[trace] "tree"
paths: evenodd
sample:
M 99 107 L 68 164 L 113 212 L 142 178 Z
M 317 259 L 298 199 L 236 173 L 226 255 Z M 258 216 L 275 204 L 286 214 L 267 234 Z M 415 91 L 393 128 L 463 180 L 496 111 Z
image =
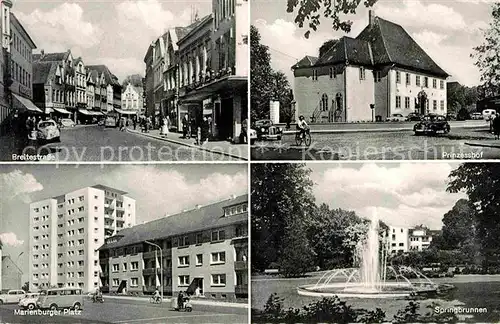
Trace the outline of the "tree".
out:
M 256 27 L 251 25 L 251 47 L 250 51 L 251 63 L 251 74 L 250 78 L 251 86 L 251 120 L 266 119 L 270 117 L 270 108 L 269 104 L 271 100 L 278 100 L 280 104 L 281 117 L 286 121 L 293 116 L 291 105 L 292 98 L 290 85 L 284 73 L 279 71 L 274 71 L 271 66 L 271 58 L 268 47 L 260 43 L 261 37 Z
M 338 40 L 336 39 L 332 39 L 323 43 L 319 49 L 318 57 L 322 57 L 327 51 L 337 44 Z
M 340 1 L 330 0 L 287 0 L 287 12 L 292 13 L 296 12 L 295 23 L 301 28 L 306 24 L 308 25 L 308 29 L 304 35 L 307 39 L 309 37 L 311 30 L 316 31 L 320 23 L 320 17 L 322 16 L 330 20 L 331 20 L 333 30 L 342 30 L 346 32 L 350 32 L 352 24 L 351 21 L 341 19 L 340 14 L 348 15 L 350 14 L 354 15 L 362 0 L 344 0 Z M 366 7 L 372 7 L 378 0 L 364 0 L 363 2 Z
M 138 74 L 134 74 L 126 77 L 122 83 L 122 87 L 125 88 L 129 83 L 136 87 L 141 87 L 141 89 L 143 85 L 142 80 L 142 76 Z
M 439 249 L 450 250 L 458 249 L 464 246 L 473 243 L 475 238 L 475 225 L 474 210 L 467 199 L 460 199 L 455 204 L 451 210 L 444 215 L 443 219 L 442 238 L 443 240 Z
M 289 225 L 285 233 L 283 244 L 283 249 L 279 259 L 280 273 L 287 277 L 297 277 L 302 275 L 311 270 L 312 270 L 313 266 L 314 252 L 309 243 L 305 227 L 299 219 L 297 221 Z
M 271 262 L 278 262 L 281 257 L 286 246 L 284 240 L 285 234 L 293 229 L 292 225 L 297 224 L 302 229 L 309 224 L 309 218 L 314 207 L 314 199 L 312 193 L 312 182 L 309 178 L 310 170 L 302 164 L 253 164 L 251 170 L 251 197 L 252 211 L 251 224 L 252 246 L 252 266 L 254 270 L 261 271 L 267 268 Z
M 475 216 L 476 236 L 483 259 L 484 257 L 483 266 L 497 265 L 500 264 L 500 245 L 498 245 L 498 238 L 500 235 L 500 223 L 499 219 L 500 211 L 500 164 L 494 163 L 466 163 L 461 165 L 456 169 L 451 172 L 449 176 L 450 180 L 447 190 L 454 193 L 463 191 L 467 194 L 469 202 L 475 209 Z
M 500 50 L 500 35 L 499 31 L 500 25 L 500 3 L 498 2 L 491 5 L 493 20 L 489 23 L 489 28 L 484 31 L 484 43 L 474 48 L 474 53 L 470 56 L 476 60 L 475 64 L 479 69 L 481 73 L 481 83 L 480 90 L 483 97 L 493 96 L 498 94 L 500 87 L 500 56 L 497 55 Z
M 25 282 L 21 289 L 26 292 L 29 292 L 29 282 Z

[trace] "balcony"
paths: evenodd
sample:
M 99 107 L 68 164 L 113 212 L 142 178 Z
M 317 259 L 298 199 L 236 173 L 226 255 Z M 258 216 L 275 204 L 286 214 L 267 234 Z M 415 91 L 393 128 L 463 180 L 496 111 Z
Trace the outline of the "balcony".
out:
M 247 270 L 248 268 L 248 262 L 246 261 L 235 261 L 234 264 L 234 270 Z
M 157 273 L 159 276 L 162 271 L 163 272 L 163 275 L 170 275 L 171 273 L 171 268 L 166 269 L 165 267 L 161 272 L 160 269 L 161 268 L 155 269 L 157 268 L 146 268 L 142 270 L 144 276 L 145 275 L 154 275 Z
M 235 288 L 235 294 L 240 295 L 247 295 L 248 293 L 248 284 L 243 284 L 239 285 L 236 285 Z

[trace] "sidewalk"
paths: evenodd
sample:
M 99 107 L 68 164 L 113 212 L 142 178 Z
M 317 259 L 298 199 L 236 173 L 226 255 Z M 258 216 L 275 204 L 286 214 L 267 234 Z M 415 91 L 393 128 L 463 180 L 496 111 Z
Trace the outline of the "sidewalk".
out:
M 195 299 L 193 298 L 189 301 L 194 305 L 204 305 L 213 306 L 228 307 L 237 308 L 248 309 L 248 303 L 235 303 L 220 301 L 216 301 L 207 299 L 199 298 Z M 149 302 L 150 296 L 139 297 L 127 296 L 119 296 L 103 295 L 104 299 L 116 299 L 131 300 Z M 171 303 L 173 298 L 167 298 L 163 297 L 163 303 Z
M 130 128 L 127 128 L 127 132 L 164 141 L 188 147 L 195 149 L 202 150 L 212 153 L 219 154 L 242 160 L 248 160 L 249 156 L 248 144 L 235 144 L 225 141 L 220 141 L 208 142 L 200 146 L 195 144 L 195 138 L 188 139 L 184 139 L 181 134 L 173 132 L 169 133 L 168 137 L 164 137 L 159 134 L 160 130 L 152 130 L 147 133 L 142 132 L 139 130 L 134 130 Z

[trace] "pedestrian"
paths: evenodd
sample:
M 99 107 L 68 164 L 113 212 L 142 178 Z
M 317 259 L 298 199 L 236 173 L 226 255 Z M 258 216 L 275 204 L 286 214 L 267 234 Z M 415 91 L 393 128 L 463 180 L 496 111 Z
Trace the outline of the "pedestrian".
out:
M 497 114 L 493 120 L 493 128 L 495 139 L 500 139 L 500 118 Z
M 200 297 L 201 293 L 200 295 L 200 287 L 197 286 L 195 290 L 195 295 L 196 297 Z
M 134 118 L 132 119 L 133 125 L 134 130 L 136 130 L 137 122 L 136 118 Z
M 198 133 L 197 132 L 198 126 L 196 120 L 197 119 L 193 117 L 195 116 L 190 116 L 190 130 L 191 136 L 195 136 L 196 137 Z
M 182 120 L 183 134 L 183 138 L 187 138 L 189 129 L 189 117 L 187 113 L 186 113 L 183 118 Z
M 178 295 L 177 300 L 178 308 L 181 309 L 182 309 L 183 305 L 184 295 L 183 297 L 183 293 L 181 290 Z
M 207 117 L 204 117 L 202 123 L 201 127 L 202 137 L 202 144 L 204 144 L 207 142 L 208 142 L 209 129 L 209 125 Z

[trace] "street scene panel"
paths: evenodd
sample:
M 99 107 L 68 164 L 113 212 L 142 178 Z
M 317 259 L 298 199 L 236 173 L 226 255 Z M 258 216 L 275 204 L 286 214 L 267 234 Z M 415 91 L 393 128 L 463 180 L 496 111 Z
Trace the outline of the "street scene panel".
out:
M 448 159 L 496 159 L 500 157 L 500 148 L 494 120 L 497 114 L 498 88 L 496 81 L 497 69 L 493 63 L 496 51 L 488 48 L 495 48 L 498 5 L 487 3 L 428 1 L 373 1 L 373 7 L 354 1 L 346 1 L 327 9 L 323 3 L 316 7 L 284 0 L 273 2 L 257 0 L 251 3 L 251 157 L 256 160 L 425 160 Z
M 497 239 L 498 235 L 497 218 L 498 211 L 496 189 L 499 176 L 499 165 L 495 163 L 364 163 L 331 163 L 281 164 L 254 164 L 251 168 L 252 175 L 251 186 L 252 288 L 251 299 L 253 323 L 387 323 L 461 323 L 496 322 L 500 321 L 498 292 L 500 285 Z
M 2 322 L 17 323 L 124 323 L 135 322 L 160 323 L 248 323 L 248 175 L 246 165 L 225 164 L 209 165 L 197 164 L 171 166 L 109 165 L 103 166 L 88 165 L 77 168 L 73 165 L 58 166 L 4 165 L 0 168 L 1 207 L 0 230 L 0 317 Z M 136 186 L 145 182 L 148 186 Z
M 248 40 L 249 17 L 247 0 L 222 0 L 187 2 L 151 0 L 147 1 L 86 2 L 72 3 L 58 0 L 47 3 L 2 1 L 3 54 L 0 60 L 0 98 L 0 161 L 99 161 L 248 160 L 247 130 Z M 105 16 L 98 12 L 109 12 Z

